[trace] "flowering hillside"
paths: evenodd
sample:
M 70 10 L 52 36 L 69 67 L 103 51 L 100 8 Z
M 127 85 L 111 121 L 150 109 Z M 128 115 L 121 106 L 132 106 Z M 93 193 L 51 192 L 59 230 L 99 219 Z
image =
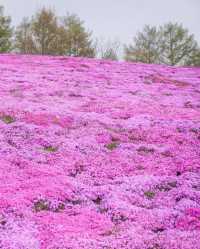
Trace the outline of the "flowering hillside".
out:
M 5 249 L 200 249 L 200 68 L 179 68 L 156 65 L 134 64 L 89 59 L 53 57 L 1 55 L 0 60 L 0 248 Z

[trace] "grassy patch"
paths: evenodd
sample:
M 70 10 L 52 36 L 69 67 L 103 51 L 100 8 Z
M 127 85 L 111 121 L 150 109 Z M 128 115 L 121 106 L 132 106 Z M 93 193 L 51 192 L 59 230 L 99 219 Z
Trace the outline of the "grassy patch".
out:
M 41 200 L 37 200 L 34 204 L 34 208 L 33 208 L 35 212 L 47 211 L 51 212 L 55 212 L 57 213 L 62 211 L 65 210 L 65 204 L 61 202 L 57 205 L 55 206 L 51 204 L 52 203 L 48 201 L 43 199 L 39 199 Z
M 112 142 L 106 145 L 106 147 L 107 149 L 112 151 L 113 150 L 117 148 L 119 144 L 118 142 Z
M 34 203 L 34 211 L 37 212 L 45 211 L 49 211 L 49 204 L 46 200 L 40 199 L 42 200 L 38 200 L 38 201 Z
M 58 151 L 58 148 L 50 145 L 51 146 L 45 146 L 44 149 L 45 152 L 54 153 Z
M 16 121 L 15 118 L 9 115 L 5 115 L 1 117 L 0 118 L 4 123 L 9 124 L 14 123 Z
M 149 199 L 153 199 L 155 196 L 155 192 L 151 191 L 148 191 L 144 192 L 144 195 Z

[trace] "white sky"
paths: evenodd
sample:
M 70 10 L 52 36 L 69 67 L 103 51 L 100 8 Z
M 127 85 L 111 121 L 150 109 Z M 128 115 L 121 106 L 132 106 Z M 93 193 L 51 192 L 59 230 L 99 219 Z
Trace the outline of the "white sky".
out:
M 58 15 L 64 15 L 67 11 L 71 13 L 75 13 L 79 15 L 81 19 L 85 21 L 85 26 L 89 29 L 93 31 L 94 37 L 117 38 L 123 43 L 129 43 L 136 32 L 142 29 L 145 24 L 156 25 L 161 25 L 169 21 L 183 23 L 183 25 L 189 29 L 191 33 L 195 34 L 196 39 L 200 42 L 200 0 L 39 0 L 0 0 L 0 5 L 4 5 L 6 14 L 12 15 L 13 25 L 18 24 L 24 16 L 32 16 L 36 10 L 43 6 L 52 7 L 56 10 Z

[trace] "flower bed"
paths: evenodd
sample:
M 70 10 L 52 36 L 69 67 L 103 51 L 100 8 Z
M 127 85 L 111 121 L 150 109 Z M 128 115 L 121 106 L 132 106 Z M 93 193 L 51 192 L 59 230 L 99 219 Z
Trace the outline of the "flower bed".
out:
M 150 65 L 77 58 L 6 55 L 0 55 L 0 248 L 7 249 L 160 249 L 200 249 L 200 68 L 185 68 Z

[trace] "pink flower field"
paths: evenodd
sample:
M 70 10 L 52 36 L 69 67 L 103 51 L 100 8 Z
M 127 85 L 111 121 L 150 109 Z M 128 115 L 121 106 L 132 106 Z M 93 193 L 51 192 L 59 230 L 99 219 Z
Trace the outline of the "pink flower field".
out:
M 200 68 L 184 68 L 89 59 L 61 57 L 5 55 L 0 55 L 0 249 L 200 249 Z

